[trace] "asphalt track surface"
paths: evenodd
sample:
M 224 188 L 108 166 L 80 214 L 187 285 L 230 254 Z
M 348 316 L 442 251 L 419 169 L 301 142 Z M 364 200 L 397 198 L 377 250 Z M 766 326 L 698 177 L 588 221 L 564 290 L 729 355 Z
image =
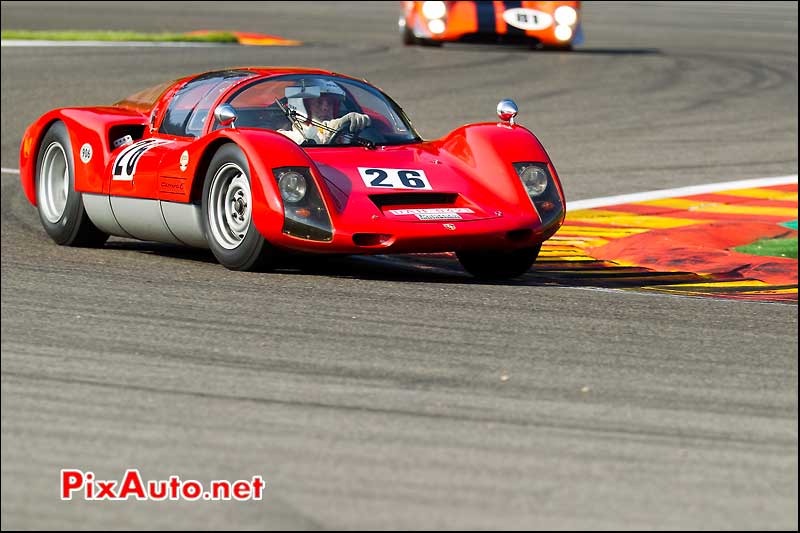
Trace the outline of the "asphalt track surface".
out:
M 344 259 L 264 274 L 230 273 L 205 253 L 115 238 L 102 250 L 66 249 L 49 242 L 14 175 L 2 175 L 2 528 L 33 528 L 786 528 L 798 527 L 797 306 L 675 297 L 531 283 L 479 284 L 457 268 L 432 268 L 409 261 Z M 797 3 L 585 4 L 586 45 L 576 53 L 540 53 L 512 47 L 455 45 L 437 49 L 400 47 L 396 3 L 180 4 L 2 3 L 2 28 L 159 30 L 230 29 L 271 33 L 307 42 L 298 48 L 217 47 L 204 49 L 2 48 L 2 167 L 15 168 L 24 127 L 53 107 L 106 104 L 160 81 L 219 67 L 254 64 L 318 66 L 367 78 L 400 101 L 424 137 L 434 138 L 465 122 L 492 120 L 497 100 L 513 96 L 520 106 L 520 121 L 536 132 L 556 162 L 570 200 L 719 181 L 797 173 Z M 61 502 L 58 497 L 59 468 L 91 469 L 99 479 L 118 479 L 133 466 L 147 479 L 242 479 L 261 473 L 269 483 L 262 502 Z

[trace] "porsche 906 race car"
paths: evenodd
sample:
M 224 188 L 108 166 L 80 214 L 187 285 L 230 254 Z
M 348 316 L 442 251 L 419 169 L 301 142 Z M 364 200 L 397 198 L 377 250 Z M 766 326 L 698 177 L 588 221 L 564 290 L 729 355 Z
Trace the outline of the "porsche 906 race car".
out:
M 404 45 L 439 45 L 447 41 L 485 41 L 525 43 L 538 47 L 567 50 L 583 42 L 583 34 L 580 17 L 580 1 L 518 1 L 514 2 L 482 1 L 403 1 L 399 25 Z
M 401 108 L 389 96 L 362 80 L 317 69 L 263 67 L 230 69 L 194 75 L 141 91 L 109 107 L 59 108 L 45 114 L 26 130 L 21 146 L 20 173 L 25 195 L 37 208 L 46 233 L 59 245 L 100 246 L 112 235 L 210 249 L 221 264 L 235 271 L 269 267 L 281 251 L 339 254 L 376 254 L 454 251 L 465 269 L 478 277 L 499 279 L 521 275 L 532 266 L 543 242 L 557 231 L 565 216 L 565 198 L 552 162 L 533 133 L 513 121 L 518 109 L 509 99 L 498 104 L 500 122 L 464 125 L 438 140 L 422 141 Z

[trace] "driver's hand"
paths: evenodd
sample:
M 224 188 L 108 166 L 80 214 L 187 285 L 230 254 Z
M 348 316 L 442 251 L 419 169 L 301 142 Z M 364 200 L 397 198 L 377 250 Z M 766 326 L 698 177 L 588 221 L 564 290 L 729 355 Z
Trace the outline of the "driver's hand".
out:
M 339 130 L 348 123 L 350 124 L 349 130 L 351 133 L 355 133 L 367 127 L 371 124 L 371 118 L 367 115 L 354 112 L 350 112 L 342 117 L 328 121 L 328 125 L 332 128 L 338 131 Z

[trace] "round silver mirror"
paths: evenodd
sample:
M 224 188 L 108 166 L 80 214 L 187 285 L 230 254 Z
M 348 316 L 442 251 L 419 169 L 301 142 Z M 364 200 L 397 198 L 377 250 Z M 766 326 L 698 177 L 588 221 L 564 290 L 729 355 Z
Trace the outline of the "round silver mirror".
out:
M 514 101 L 510 99 L 504 99 L 499 102 L 497 106 L 497 113 L 500 120 L 504 122 L 508 122 L 513 125 L 515 122 L 515 118 L 518 113 L 518 108 Z
M 235 127 L 234 123 L 238 116 L 235 110 L 231 105 L 227 104 L 221 104 L 215 108 L 214 112 L 214 116 L 220 125 L 224 127 L 229 125 L 233 128 Z

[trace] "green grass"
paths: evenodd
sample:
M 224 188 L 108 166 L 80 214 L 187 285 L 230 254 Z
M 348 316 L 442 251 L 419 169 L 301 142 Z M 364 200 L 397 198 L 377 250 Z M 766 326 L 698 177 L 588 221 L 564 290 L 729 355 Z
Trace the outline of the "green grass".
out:
M 793 238 L 773 239 L 764 239 L 748 245 L 737 247 L 734 249 L 735 251 L 752 255 L 793 258 L 798 259 L 798 237 Z
M 162 42 L 204 42 L 227 43 L 238 43 L 237 39 L 232 33 L 218 32 L 199 35 L 191 35 L 180 33 L 146 33 L 127 31 L 79 31 L 75 30 L 53 31 L 7 30 L 3 30 L 0 34 L 0 38 L 4 40 L 44 40 L 67 41 L 139 41 Z

